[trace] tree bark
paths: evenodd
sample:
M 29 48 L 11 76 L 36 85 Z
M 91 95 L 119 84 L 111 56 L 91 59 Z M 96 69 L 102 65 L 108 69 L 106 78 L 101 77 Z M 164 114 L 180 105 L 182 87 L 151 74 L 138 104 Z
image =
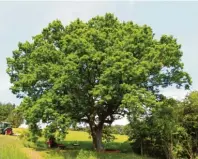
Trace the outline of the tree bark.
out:
M 103 149 L 102 140 L 102 136 L 103 124 L 98 126 L 94 125 L 90 125 L 91 133 L 93 144 L 94 149 L 99 152 L 100 151 L 104 150 Z
M 143 156 L 143 139 L 141 139 L 141 156 Z

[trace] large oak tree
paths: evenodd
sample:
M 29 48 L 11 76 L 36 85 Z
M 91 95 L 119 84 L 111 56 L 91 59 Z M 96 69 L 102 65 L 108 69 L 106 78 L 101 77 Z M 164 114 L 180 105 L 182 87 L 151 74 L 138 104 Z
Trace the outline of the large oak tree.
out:
M 107 14 L 104 16 L 97 16 L 86 22 L 77 19 L 65 27 L 59 20 L 54 21 L 44 28 L 41 34 L 34 36 L 31 42 L 18 43 L 18 50 L 13 51 L 13 57 L 7 59 L 8 68 L 7 71 L 13 85 L 11 88 L 13 93 L 24 100 L 21 102 L 27 122 L 33 127 L 41 120 L 48 123 L 54 124 L 60 130 L 64 129 L 67 122 L 71 119 L 77 122 L 85 122 L 89 124 L 94 145 L 97 150 L 103 149 L 101 140 L 104 124 L 110 124 L 115 120 L 127 114 L 137 112 L 141 112 L 147 107 L 151 107 L 158 97 L 159 93 L 159 88 L 163 88 L 171 85 L 188 88 L 191 81 L 189 75 L 183 71 L 183 64 L 181 61 L 182 54 L 181 47 L 172 36 L 163 35 L 160 39 L 156 39 L 152 30 L 149 26 L 145 25 L 141 26 L 130 22 L 121 22 L 111 14 Z

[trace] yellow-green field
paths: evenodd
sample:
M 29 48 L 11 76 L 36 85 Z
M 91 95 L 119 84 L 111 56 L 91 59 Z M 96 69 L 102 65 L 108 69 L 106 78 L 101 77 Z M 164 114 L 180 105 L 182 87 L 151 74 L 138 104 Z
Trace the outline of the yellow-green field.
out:
M 77 131 L 68 131 L 68 133 L 66 137 L 66 141 L 76 141 L 74 140 L 79 141 L 92 141 L 92 139 L 90 138 L 88 133 L 87 132 Z M 113 141 L 118 142 L 124 142 L 128 140 L 128 137 L 125 135 L 113 135 L 117 138 Z
M 68 141 L 92 141 L 92 140 L 87 132 L 79 131 L 68 131 L 68 135 L 67 133 L 65 140 Z M 115 138 L 114 142 L 124 142 L 128 140 L 128 136 L 124 135 L 118 135 L 116 134 L 114 135 L 116 139 Z M 24 133 L 22 132 L 27 131 L 27 129 L 19 128 L 14 128 L 14 133 L 19 134 Z

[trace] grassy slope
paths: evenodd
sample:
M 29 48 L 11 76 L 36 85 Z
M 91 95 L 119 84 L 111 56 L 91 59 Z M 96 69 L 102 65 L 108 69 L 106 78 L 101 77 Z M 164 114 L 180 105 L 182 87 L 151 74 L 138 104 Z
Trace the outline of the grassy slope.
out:
M 22 144 L 18 138 L 14 136 L 10 136 L 0 135 L 0 159 L 26 159 L 28 158 L 22 150 L 23 147 Z

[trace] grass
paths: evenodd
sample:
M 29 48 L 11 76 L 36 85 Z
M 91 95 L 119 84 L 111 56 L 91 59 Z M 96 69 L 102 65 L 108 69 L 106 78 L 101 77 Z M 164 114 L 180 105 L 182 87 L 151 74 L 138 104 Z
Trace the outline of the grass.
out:
M 45 155 L 46 159 L 150 159 L 152 158 L 137 155 L 133 153 L 101 153 L 97 153 L 92 151 L 82 150 L 47 150 L 49 151 L 45 151 Z
M 19 139 L 15 137 L 11 136 L 8 136 L 0 135 L 0 159 L 28 159 L 24 152 L 22 152 L 22 145 Z
M 77 131 L 69 131 L 64 141 L 62 142 L 67 148 L 66 150 L 54 149 L 47 149 L 46 146 L 44 138 L 40 138 L 36 145 L 37 146 L 34 146 L 35 150 L 41 154 L 45 159 L 150 159 L 150 158 L 137 155 L 133 153 L 131 153 L 131 148 L 128 142 L 126 142 L 128 138 L 127 136 L 123 135 L 115 135 L 116 139 L 114 142 L 108 143 L 104 143 L 104 147 L 110 149 L 118 149 L 122 152 L 120 153 L 97 153 L 93 151 L 91 151 L 92 147 L 92 141 L 87 132 Z M 25 129 L 14 129 L 14 133 L 20 134 L 25 131 L 27 130 Z M 73 147 L 72 143 L 76 143 L 80 144 L 80 147 Z M 31 144 L 25 143 L 30 147 L 32 147 Z
M 90 138 L 88 133 L 87 132 L 79 131 L 68 131 L 68 133 L 65 140 L 68 141 L 76 141 L 74 140 L 79 141 L 92 141 L 92 139 Z M 124 142 L 128 140 L 128 136 L 124 135 L 120 135 L 114 134 L 114 135 L 116 139 L 113 141 L 118 142 Z

